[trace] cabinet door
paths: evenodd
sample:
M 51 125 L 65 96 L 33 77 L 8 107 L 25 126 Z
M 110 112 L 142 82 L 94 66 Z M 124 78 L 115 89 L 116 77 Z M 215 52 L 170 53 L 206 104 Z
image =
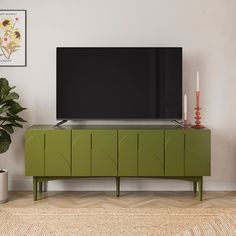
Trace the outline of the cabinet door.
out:
M 165 176 L 184 176 L 184 131 L 182 130 L 165 130 Z
M 138 132 L 138 175 L 141 176 L 163 176 L 164 174 L 164 130 L 144 130 Z
M 206 129 L 199 130 L 193 129 L 189 129 L 191 130 L 186 130 L 185 135 L 185 175 L 188 176 L 209 176 L 210 174 L 210 148 L 211 144 L 210 135 L 210 130 Z
M 137 141 L 138 134 L 137 136 L 137 131 L 129 130 L 119 130 L 118 135 L 118 175 L 121 176 L 136 176 L 138 175 L 137 170 L 137 146 L 138 140 Z
M 117 176 L 117 131 L 115 130 L 97 130 L 92 132 L 92 176 Z
M 25 140 L 25 175 L 30 176 L 44 176 L 44 132 L 39 130 L 28 130 L 26 131 Z
M 91 131 L 87 130 L 72 130 L 72 176 L 90 176 L 91 174 L 91 143 L 92 135 Z
M 48 130 L 45 134 L 45 176 L 70 176 L 71 174 L 71 131 L 69 130 Z

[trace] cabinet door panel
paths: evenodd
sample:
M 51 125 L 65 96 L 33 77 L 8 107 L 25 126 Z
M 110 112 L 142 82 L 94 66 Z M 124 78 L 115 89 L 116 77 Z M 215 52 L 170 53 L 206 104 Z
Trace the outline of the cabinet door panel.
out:
M 117 131 L 115 130 L 98 130 L 92 132 L 92 176 L 117 176 Z
M 203 130 L 205 129 L 200 130 L 190 129 L 191 130 L 186 130 L 185 137 L 185 175 L 188 176 L 209 176 L 210 174 L 210 148 L 211 144 L 210 135 L 210 130 Z
M 165 130 L 165 176 L 184 176 L 184 132 L 181 130 Z
M 26 131 L 25 140 L 25 175 L 30 176 L 44 176 L 44 132 L 39 130 L 28 130 Z
M 45 134 L 45 176 L 70 176 L 71 174 L 71 131 L 69 130 L 48 130 Z
M 91 174 L 91 140 L 92 136 L 91 131 L 87 130 L 72 130 L 72 176 L 90 176 Z
M 138 169 L 138 175 L 141 176 L 163 176 L 164 174 L 164 130 L 142 130 L 144 131 L 139 131 L 138 136 Z
M 137 176 L 137 140 L 137 131 L 127 130 L 119 130 L 118 137 L 118 175 L 121 176 Z

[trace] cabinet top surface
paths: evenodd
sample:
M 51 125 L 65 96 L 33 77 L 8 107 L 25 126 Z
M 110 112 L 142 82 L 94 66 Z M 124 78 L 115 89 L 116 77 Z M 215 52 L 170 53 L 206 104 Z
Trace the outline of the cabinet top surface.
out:
M 56 130 L 75 129 L 118 129 L 129 129 L 133 130 L 140 129 L 177 129 L 181 130 L 185 129 L 181 127 L 176 125 L 64 125 L 57 127 L 52 126 L 54 125 L 34 125 L 29 127 L 28 128 L 28 129 L 35 130 Z M 190 128 L 186 128 L 189 130 L 195 130 L 191 128 Z M 204 128 L 204 130 L 208 130 L 210 129 Z

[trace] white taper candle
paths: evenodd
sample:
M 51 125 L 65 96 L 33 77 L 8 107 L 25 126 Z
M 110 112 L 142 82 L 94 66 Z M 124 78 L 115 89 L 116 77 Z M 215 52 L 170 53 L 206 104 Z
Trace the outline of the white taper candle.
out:
M 187 120 L 187 96 L 185 93 L 184 98 L 184 120 Z
M 196 91 L 199 92 L 200 91 L 199 84 L 199 71 L 197 71 L 197 75 L 196 86 Z

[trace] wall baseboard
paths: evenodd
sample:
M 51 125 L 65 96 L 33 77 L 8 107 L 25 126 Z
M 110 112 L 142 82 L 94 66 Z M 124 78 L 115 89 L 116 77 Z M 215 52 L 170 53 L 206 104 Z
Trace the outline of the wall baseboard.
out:
M 121 178 L 121 191 L 192 191 L 192 186 L 191 182 L 175 180 L 151 179 L 133 179 Z M 115 179 L 109 178 L 105 179 L 105 178 L 88 179 L 66 180 L 61 180 L 49 181 L 48 188 L 49 191 L 115 191 Z M 219 181 L 207 179 L 204 182 L 204 191 L 236 191 L 236 182 Z M 32 191 L 32 180 L 28 179 L 9 179 L 9 191 Z

